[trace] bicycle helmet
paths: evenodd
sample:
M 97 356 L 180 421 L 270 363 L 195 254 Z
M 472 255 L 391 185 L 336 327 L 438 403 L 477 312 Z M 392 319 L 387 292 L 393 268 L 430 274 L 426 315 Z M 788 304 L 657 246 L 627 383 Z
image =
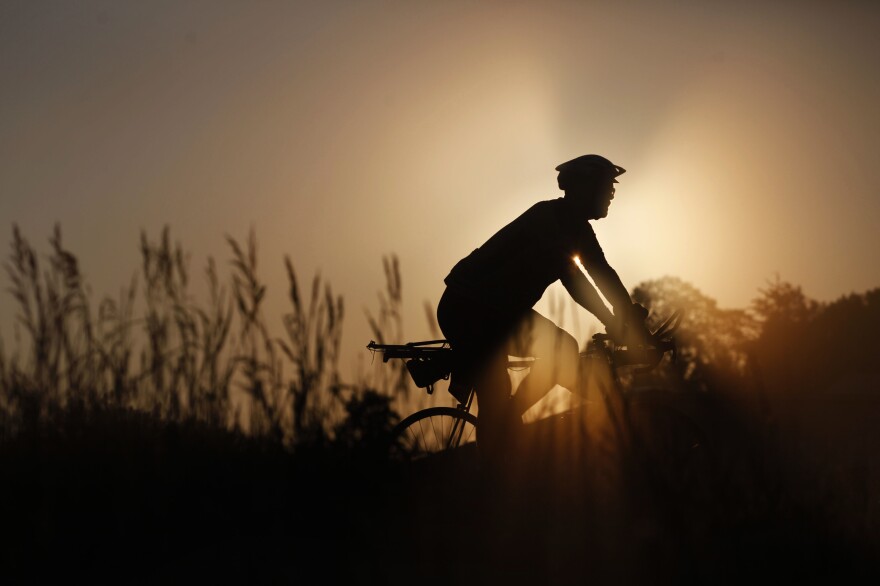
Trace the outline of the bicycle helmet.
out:
M 599 155 L 593 154 L 589 154 L 581 156 L 558 165 L 555 170 L 559 172 L 558 180 L 561 189 L 565 189 L 565 185 L 570 183 L 571 180 L 580 180 L 591 179 L 601 177 L 611 177 L 613 182 L 617 183 L 617 177 L 625 172 L 625 169 L 612 163 L 607 159 Z

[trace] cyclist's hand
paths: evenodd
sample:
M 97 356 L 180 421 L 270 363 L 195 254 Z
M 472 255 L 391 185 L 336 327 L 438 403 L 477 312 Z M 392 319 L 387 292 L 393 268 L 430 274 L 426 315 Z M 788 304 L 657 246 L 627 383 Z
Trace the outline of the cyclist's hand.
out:
M 632 320 L 629 325 L 625 333 L 626 337 L 625 339 L 628 346 L 651 347 L 655 345 L 653 338 L 644 321 L 642 320 L 638 321 Z
M 630 314 L 632 318 L 632 321 L 637 321 L 643 325 L 649 314 L 649 310 L 642 305 L 637 303 L 633 303 L 630 310 Z
M 607 325 L 608 334 L 617 342 L 622 345 L 648 347 L 653 345 L 653 340 L 650 332 L 645 324 L 645 320 L 648 314 L 648 310 L 639 304 L 633 304 L 629 310 L 618 317 L 616 317 L 612 323 Z

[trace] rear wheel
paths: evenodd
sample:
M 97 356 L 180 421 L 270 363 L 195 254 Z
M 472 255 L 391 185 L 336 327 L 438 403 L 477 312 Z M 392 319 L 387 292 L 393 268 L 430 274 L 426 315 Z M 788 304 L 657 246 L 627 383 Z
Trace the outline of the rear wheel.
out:
M 475 443 L 477 418 L 472 414 L 453 407 L 432 407 L 415 413 L 404 419 L 392 430 L 390 452 L 392 459 L 403 461 L 413 461 L 432 455 L 441 453 Z

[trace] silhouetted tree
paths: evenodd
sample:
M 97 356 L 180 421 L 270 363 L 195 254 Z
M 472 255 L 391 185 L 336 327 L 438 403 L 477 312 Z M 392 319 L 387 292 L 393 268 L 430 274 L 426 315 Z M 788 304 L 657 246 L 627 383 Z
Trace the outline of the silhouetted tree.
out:
M 845 296 L 829 304 L 820 304 L 806 297 L 800 288 L 777 279 L 754 303 L 755 311 L 764 318 L 761 335 L 754 344 L 755 353 L 769 391 L 788 393 L 823 392 L 831 390 L 867 390 L 880 392 L 880 364 L 875 360 L 880 352 L 880 289 Z
M 745 310 L 719 308 L 716 301 L 703 293 L 693 285 L 675 277 L 664 277 L 660 279 L 642 282 L 633 290 L 633 299 L 650 309 L 649 324 L 652 329 L 678 309 L 684 312 L 684 318 L 676 336 L 679 346 L 678 370 L 682 378 L 693 387 L 702 390 L 740 382 L 740 378 L 744 375 L 747 360 L 745 344 L 757 336 L 758 324 Z
M 807 298 L 800 287 L 784 281 L 777 275 L 774 281 L 768 283 L 767 287 L 759 290 L 761 295 L 752 301 L 752 309 L 763 324 L 765 328 L 769 322 L 778 321 L 788 324 L 807 322 L 814 317 L 819 309 L 819 304 L 814 300 Z

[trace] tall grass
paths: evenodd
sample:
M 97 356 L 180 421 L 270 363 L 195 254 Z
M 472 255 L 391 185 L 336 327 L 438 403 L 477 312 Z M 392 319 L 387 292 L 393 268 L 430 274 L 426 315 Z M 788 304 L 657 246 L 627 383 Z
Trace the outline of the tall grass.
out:
M 386 285 L 385 290 L 378 293 L 379 310 L 377 316 L 366 310 L 366 315 L 372 336 L 379 344 L 404 344 L 403 335 L 402 304 L 402 283 L 398 258 L 392 255 L 382 258 Z M 384 368 L 372 372 L 367 385 L 393 395 L 399 395 L 405 400 L 409 399 L 408 373 L 403 361 L 396 360 L 386 364 Z
M 194 421 L 268 437 L 287 445 L 328 440 L 352 408 L 345 403 L 361 399 L 367 385 L 344 385 L 339 378 L 338 363 L 345 303 L 318 274 L 305 295 L 291 259 L 284 257 L 290 308 L 281 318 L 282 337 L 275 336 L 263 310 L 267 288 L 258 271 L 257 238 L 252 230 L 244 243 L 228 235 L 231 275 L 221 278 L 214 258 L 209 258 L 202 274 L 207 286 L 207 300 L 199 304 L 190 292 L 192 277 L 188 255 L 165 227 L 156 241 L 141 233 L 139 270 L 117 298 L 105 297 L 94 307 L 74 254 L 63 246 L 60 227 L 56 226 L 50 239 L 50 252 L 45 263 L 15 226 L 9 256 L 4 265 L 17 310 L 14 342 L 11 352 L 0 342 L 0 421 L 5 434 L 12 435 L 23 428 L 37 426 L 74 408 L 87 415 L 95 410 L 116 409 L 144 411 L 167 421 Z M 400 279 L 396 259 L 385 259 L 386 276 L 393 277 L 378 320 L 370 323 L 382 335 L 395 324 L 387 314 L 399 315 Z M 404 392 L 408 383 L 399 372 L 395 384 L 372 385 L 374 394 Z

